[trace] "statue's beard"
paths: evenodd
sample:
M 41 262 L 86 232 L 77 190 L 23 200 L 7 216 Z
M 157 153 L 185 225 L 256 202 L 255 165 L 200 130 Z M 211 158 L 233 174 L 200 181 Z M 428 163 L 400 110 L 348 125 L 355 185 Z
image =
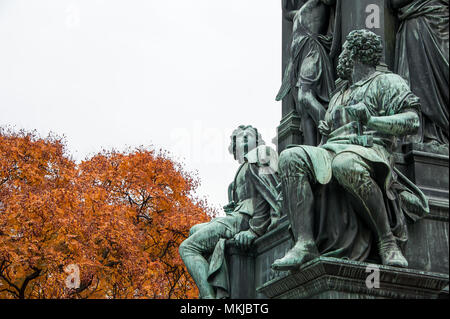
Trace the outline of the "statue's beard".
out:
M 337 73 L 338 77 L 344 80 L 351 80 L 352 71 L 353 67 L 353 64 L 351 60 L 347 58 L 342 58 L 344 59 L 340 59 L 337 68 Z

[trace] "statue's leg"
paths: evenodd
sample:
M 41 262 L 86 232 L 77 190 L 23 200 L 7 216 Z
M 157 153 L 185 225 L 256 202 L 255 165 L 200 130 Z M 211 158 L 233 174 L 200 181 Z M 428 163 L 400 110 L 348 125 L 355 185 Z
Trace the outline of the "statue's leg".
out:
M 313 237 L 313 227 L 314 219 L 313 212 L 314 196 L 310 184 L 310 169 L 305 153 L 300 147 L 283 151 L 280 156 L 279 161 L 279 167 L 282 180 L 283 209 L 288 215 L 295 243 L 293 248 L 282 258 L 277 260 L 272 264 L 272 268 L 276 270 L 287 270 L 294 269 L 318 256 L 318 252 Z
M 332 164 L 333 175 L 339 183 L 354 196 L 357 200 L 358 207 L 357 211 L 361 217 L 375 234 L 378 241 L 380 256 L 384 265 L 400 267 L 407 267 L 408 263 L 398 246 L 391 230 L 382 192 L 380 188 L 371 176 L 372 168 L 359 156 L 353 153 L 347 152 L 336 155 Z
M 308 86 L 304 86 L 298 90 L 298 100 L 303 107 L 306 113 L 308 113 L 315 123 L 318 124 L 320 120 L 324 119 L 326 112 L 325 108 L 317 99 L 311 88 L 307 87 Z
M 189 236 L 191 236 L 203 227 L 209 223 L 199 223 L 201 224 L 197 224 L 192 227 L 191 227 L 190 231 Z
M 298 89 L 298 97 L 296 105 L 298 114 L 301 114 L 301 122 L 304 138 L 303 144 L 306 145 L 317 146 L 320 141 L 320 137 L 317 128 L 319 121 L 323 119 L 325 115 L 326 111 L 324 107 L 316 98 L 314 94 L 310 88 L 304 85 Z
M 201 227 L 197 227 L 185 241 L 183 241 L 179 248 L 179 253 L 189 273 L 194 280 L 199 290 L 201 299 L 215 299 L 215 293 L 214 288 L 208 283 L 209 264 L 203 255 L 212 253 L 219 239 L 224 238 L 231 238 L 232 234 L 223 224 L 214 222 L 203 224 Z
M 303 114 L 301 118 L 301 124 L 303 136 L 303 145 L 317 146 L 319 142 L 318 139 L 318 133 L 317 126 L 311 117 L 307 114 Z

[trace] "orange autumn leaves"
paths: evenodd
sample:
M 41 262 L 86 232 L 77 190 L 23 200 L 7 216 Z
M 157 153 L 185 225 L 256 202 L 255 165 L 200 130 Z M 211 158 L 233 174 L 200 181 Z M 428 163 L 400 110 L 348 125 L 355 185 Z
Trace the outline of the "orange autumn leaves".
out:
M 78 164 L 67 156 L 63 139 L 53 136 L 41 139 L 34 133 L 0 130 L 0 298 L 195 298 L 198 293 L 178 254 L 178 246 L 188 235 L 191 226 L 208 221 L 214 212 L 207 207 L 207 203 L 194 198 L 193 193 L 198 186 L 198 178 L 184 171 L 181 165 L 171 160 L 166 153 L 141 148 L 126 152 L 104 151 Z M 80 268 L 79 288 L 74 288 L 64 283 L 69 275 L 64 269 L 73 263 Z

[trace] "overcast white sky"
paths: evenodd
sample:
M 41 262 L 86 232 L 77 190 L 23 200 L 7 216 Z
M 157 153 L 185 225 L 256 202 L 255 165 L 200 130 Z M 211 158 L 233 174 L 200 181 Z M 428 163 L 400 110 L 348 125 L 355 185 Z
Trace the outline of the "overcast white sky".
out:
M 70 153 L 79 161 L 106 148 L 124 149 L 128 146 L 150 145 L 168 150 L 191 171 L 197 171 L 203 183 L 198 194 L 207 197 L 214 206 L 223 206 L 227 201 L 227 188 L 238 166 L 227 150 L 231 131 L 240 124 L 250 124 L 258 127 L 267 143 L 271 142 L 281 118 L 281 104 L 274 100 L 281 81 L 281 5 L 279 0 L 0 0 L 0 125 L 10 125 L 18 129 L 36 130 L 45 137 L 50 131 L 66 136 Z

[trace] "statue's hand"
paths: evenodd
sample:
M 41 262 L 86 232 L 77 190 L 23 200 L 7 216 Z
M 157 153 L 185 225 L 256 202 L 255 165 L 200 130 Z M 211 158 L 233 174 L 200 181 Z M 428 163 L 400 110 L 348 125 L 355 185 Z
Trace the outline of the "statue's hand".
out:
M 331 133 L 331 129 L 326 121 L 320 120 L 322 121 L 319 121 L 318 129 L 321 135 L 327 137 Z
M 227 213 L 232 213 L 234 210 L 236 206 L 235 202 L 231 201 L 233 202 L 231 202 L 225 206 L 223 208 L 225 212 L 225 213 L 229 214 Z
M 257 238 L 257 235 L 254 233 L 249 229 L 250 230 L 243 231 L 235 235 L 234 238 L 235 239 L 238 246 L 240 248 L 244 250 L 247 250 L 255 239 Z
M 278 224 L 278 222 L 280 218 L 278 217 L 271 217 L 271 223 L 267 229 L 267 233 L 268 232 L 276 228 Z
M 369 111 L 364 103 L 357 103 L 359 104 L 352 105 L 345 107 L 345 110 L 354 121 L 357 121 L 364 125 L 366 125 L 368 121 L 369 121 L 371 116 Z

